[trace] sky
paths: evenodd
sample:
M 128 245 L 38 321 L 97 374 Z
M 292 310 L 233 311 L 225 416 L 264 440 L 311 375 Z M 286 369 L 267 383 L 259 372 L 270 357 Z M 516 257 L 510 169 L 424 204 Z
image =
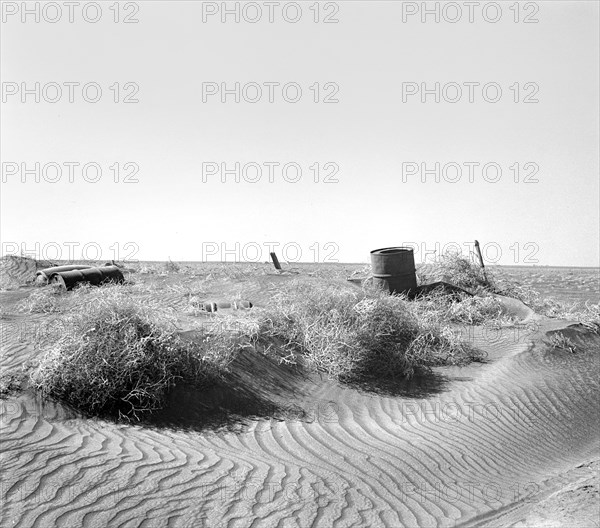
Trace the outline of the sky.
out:
M 0 155 L 2 166 L 0 233 L 3 254 L 24 253 L 51 260 L 89 259 L 203 261 L 267 261 L 271 250 L 287 262 L 367 262 L 372 249 L 401 245 L 415 248 L 415 261 L 423 262 L 446 250 L 472 252 L 474 239 L 479 240 L 487 264 L 578 266 L 599 266 L 599 3 L 594 1 L 482 2 L 469 13 L 469 2 L 220 2 L 82 2 L 71 8 L 63 2 L 24 2 L 2 2 Z

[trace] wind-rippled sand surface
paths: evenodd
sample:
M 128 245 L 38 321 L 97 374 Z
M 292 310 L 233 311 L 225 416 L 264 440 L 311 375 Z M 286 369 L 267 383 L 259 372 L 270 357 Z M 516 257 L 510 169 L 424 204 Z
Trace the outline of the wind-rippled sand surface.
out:
M 530 526 L 598 526 L 599 384 L 599 337 L 575 325 L 564 331 L 578 346 L 578 353 L 550 350 L 542 343 L 547 333 L 568 327 L 570 323 L 537 317 L 516 303 L 508 303 L 525 319 L 522 327 L 491 333 L 480 328 L 468 329 L 468 335 L 488 353 L 489 363 L 439 369 L 428 379 L 400 384 L 386 394 L 363 392 L 247 353 L 238 359 L 234 369 L 236 385 L 230 392 L 216 390 L 204 395 L 175 390 L 170 405 L 151 425 L 135 426 L 82 418 L 59 404 L 41 402 L 28 393 L 0 401 L 0 423 L 2 443 L 2 527 L 180 526 L 185 527 L 335 527 Z M 19 342 L 19 324 L 29 317 L 15 312 L 14 303 L 28 291 L 1 292 L 7 313 L 2 320 L 2 351 L 0 368 L 13 367 L 33 354 L 29 344 Z M 237 420 L 206 419 L 216 408 L 236 409 Z M 577 508 L 571 507 L 574 494 L 578 496 Z M 247 289 L 259 293 L 260 284 Z
M 512 266 L 492 267 L 499 275 L 507 277 L 524 285 L 532 288 L 538 292 L 544 297 L 549 297 L 568 302 L 582 302 L 589 301 L 597 304 L 600 299 L 600 268 L 539 267 Z

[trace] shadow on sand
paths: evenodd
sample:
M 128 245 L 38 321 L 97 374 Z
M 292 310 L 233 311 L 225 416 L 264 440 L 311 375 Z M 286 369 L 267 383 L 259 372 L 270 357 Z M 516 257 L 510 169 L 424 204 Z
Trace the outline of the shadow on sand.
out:
M 448 390 L 448 385 L 453 379 L 445 375 L 430 371 L 417 372 L 411 379 L 402 378 L 396 379 L 373 379 L 346 383 L 345 385 L 356 390 L 386 397 L 398 397 L 412 399 L 422 399 L 437 395 Z
M 301 366 L 280 364 L 277 359 L 249 352 L 242 352 L 234 362 L 226 375 L 208 386 L 198 387 L 186 384 L 180 384 L 171 391 L 163 409 L 144 420 L 144 425 L 199 431 L 212 430 L 240 431 L 258 419 L 268 419 L 283 420 L 292 419 L 301 420 L 306 418 L 307 413 L 303 405 L 309 396 L 310 375 Z
M 171 392 L 164 408 L 144 420 L 144 426 L 200 431 L 222 431 L 239 432 L 265 425 L 270 421 L 290 421 L 310 423 L 316 420 L 324 423 L 337 421 L 340 408 L 348 396 L 348 389 L 370 396 L 397 397 L 412 399 L 428 398 L 446 391 L 448 384 L 455 379 L 432 371 L 418 373 L 411 379 L 373 380 L 341 384 L 298 366 L 281 365 L 276 359 L 248 352 L 237 358 L 228 376 L 209 387 L 197 387 L 181 384 Z

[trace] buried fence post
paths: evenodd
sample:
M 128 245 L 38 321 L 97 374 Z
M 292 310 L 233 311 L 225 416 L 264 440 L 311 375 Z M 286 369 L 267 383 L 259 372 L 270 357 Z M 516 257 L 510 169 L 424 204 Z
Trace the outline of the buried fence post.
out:
M 478 256 L 480 264 L 486 283 L 488 283 L 488 281 L 482 256 L 479 243 L 478 240 L 475 240 L 475 246 Z
M 277 270 L 281 270 L 282 269 L 275 252 L 270 252 L 270 255 L 274 265 Z

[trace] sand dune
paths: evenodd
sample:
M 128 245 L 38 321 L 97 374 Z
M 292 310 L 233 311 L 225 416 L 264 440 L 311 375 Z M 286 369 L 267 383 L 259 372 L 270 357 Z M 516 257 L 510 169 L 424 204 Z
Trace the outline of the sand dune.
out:
M 534 316 L 524 307 L 509 301 L 507 307 L 531 325 L 490 333 L 480 328 L 470 331 L 471 339 L 489 353 L 489 363 L 438 369 L 428 378 L 402 383 L 382 394 L 344 386 L 296 368 L 282 366 L 248 353 L 239 358 L 228 385 L 200 395 L 181 387 L 172 394 L 169 407 L 155 417 L 152 424 L 133 426 L 83 418 L 61 405 L 37 400 L 31 393 L 0 400 L 0 423 L 2 438 L 2 526 L 36 527 L 121 526 L 241 527 L 494 526 L 582 526 L 598 513 L 597 486 L 599 379 L 599 337 L 569 323 Z M 3 317 L 1 368 L 11 367 L 33 353 L 27 343 L 19 343 L 13 326 L 27 317 L 13 313 Z M 542 342 L 547 333 L 563 328 L 580 347 L 576 354 L 548 349 Z M 573 489 L 585 499 L 578 512 L 572 512 L 567 500 Z M 262 285 L 247 286 L 259 301 L 269 290 Z

